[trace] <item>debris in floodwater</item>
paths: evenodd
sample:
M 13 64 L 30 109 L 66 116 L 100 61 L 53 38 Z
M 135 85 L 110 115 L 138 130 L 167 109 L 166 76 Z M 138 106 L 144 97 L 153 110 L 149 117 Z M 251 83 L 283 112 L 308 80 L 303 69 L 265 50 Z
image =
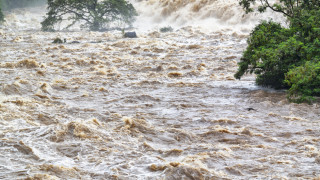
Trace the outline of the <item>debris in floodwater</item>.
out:
M 248 111 L 256 111 L 256 109 L 250 107 L 245 109 Z

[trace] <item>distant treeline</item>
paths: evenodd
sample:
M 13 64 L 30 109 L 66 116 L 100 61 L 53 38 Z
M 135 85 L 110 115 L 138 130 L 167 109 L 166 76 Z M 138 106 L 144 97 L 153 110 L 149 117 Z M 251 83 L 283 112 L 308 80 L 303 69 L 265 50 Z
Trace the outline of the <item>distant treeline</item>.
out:
M 16 8 L 28 7 L 41 4 L 45 4 L 46 2 L 46 0 L 0 0 L 0 21 L 4 19 L 4 14 L 3 16 L 2 10 L 10 10 Z
M 3 21 L 4 17 L 4 15 L 3 15 L 1 7 L 2 7 L 1 2 L 0 5 L 0 22 Z
M 3 10 L 10 10 L 16 8 L 29 7 L 35 5 L 41 4 L 45 4 L 46 2 L 46 0 L 0 0 L 0 8 Z

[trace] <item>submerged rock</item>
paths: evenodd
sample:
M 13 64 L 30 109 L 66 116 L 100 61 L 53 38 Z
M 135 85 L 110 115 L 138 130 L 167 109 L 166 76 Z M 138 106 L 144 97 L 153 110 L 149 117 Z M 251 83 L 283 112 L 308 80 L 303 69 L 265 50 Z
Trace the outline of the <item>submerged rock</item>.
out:
M 71 44 L 76 44 L 80 43 L 80 41 L 72 41 Z
M 126 32 L 124 35 L 124 37 L 129 38 L 137 38 L 137 36 L 136 32 Z
M 55 38 L 53 42 L 51 43 L 59 44 L 66 43 L 66 39 L 64 37 L 63 41 L 61 38 Z

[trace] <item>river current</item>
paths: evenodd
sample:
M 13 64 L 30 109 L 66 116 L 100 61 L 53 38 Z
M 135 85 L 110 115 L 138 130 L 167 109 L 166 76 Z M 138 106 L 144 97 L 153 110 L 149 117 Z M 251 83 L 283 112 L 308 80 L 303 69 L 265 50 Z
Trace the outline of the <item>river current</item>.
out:
M 132 39 L 123 38 L 121 31 L 95 32 L 76 30 L 49 33 L 40 31 L 40 23 L 45 13 L 44 8 L 17 9 L 6 13 L 6 23 L 0 27 L 0 179 L 119 179 L 123 180 L 132 179 L 202 180 L 215 179 L 320 179 L 320 117 L 319 104 L 294 104 L 287 101 L 285 92 L 259 87 L 254 84 L 254 76 L 248 75 L 238 81 L 232 76 L 236 71 L 242 52 L 246 47 L 246 39 L 254 25 L 261 19 L 269 17 L 277 18 L 271 13 L 263 15 L 245 15 L 235 1 L 207 0 L 172 1 L 167 0 L 132 1 L 140 14 L 135 25 L 138 38 Z M 175 31 L 164 33 L 159 32 L 159 27 L 171 25 Z M 66 39 L 67 43 L 59 44 L 52 43 L 56 37 Z

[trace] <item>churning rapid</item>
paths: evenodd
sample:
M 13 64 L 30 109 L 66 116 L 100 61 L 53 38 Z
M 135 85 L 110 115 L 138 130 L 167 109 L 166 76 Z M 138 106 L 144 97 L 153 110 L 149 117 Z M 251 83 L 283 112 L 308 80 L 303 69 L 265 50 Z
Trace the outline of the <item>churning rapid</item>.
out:
M 119 31 L 106 32 L 64 31 L 52 33 L 40 31 L 40 22 L 45 14 L 40 8 L 18 9 L 6 14 L 6 22 L 0 30 L 0 179 L 151 179 L 196 179 L 320 179 L 320 118 L 319 104 L 290 104 L 286 99 L 285 92 L 261 88 L 254 85 L 254 76 L 248 76 L 240 81 L 233 78 L 250 30 L 262 18 L 280 19 L 269 13 L 259 17 L 257 14 L 245 15 L 235 0 L 142 0 L 133 2 L 140 14 L 135 25 L 139 39 L 125 39 Z M 165 25 L 174 26 L 174 32 L 160 33 L 159 28 Z M 63 44 L 53 44 L 52 41 L 57 37 L 68 40 Z

